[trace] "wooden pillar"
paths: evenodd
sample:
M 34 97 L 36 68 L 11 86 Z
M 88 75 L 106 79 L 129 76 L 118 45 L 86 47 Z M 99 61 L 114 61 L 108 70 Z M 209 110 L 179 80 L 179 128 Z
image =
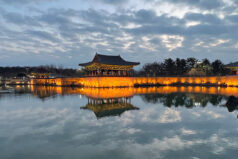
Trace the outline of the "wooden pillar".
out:
M 100 70 L 98 68 L 97 72 L 97 76 L 101 75 L 100 74 Z
M 106 70 L 106 76 L 110 75 L 109 74 L 108 70 Z
M 123 70 L 123 76 L 126 76 L 126 70 Z
M 99 76 L 103 75 L 102 74 L 102 70 L 100 68 L 99 70 Z

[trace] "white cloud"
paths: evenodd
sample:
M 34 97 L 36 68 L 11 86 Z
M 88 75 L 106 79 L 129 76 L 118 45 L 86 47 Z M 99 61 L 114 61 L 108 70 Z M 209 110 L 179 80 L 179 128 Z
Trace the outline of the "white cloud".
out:
M 164 35 L 160 36 L 160 37 L 162 41 L 162 42 L 166 48 L 168 48 L 169 51 L 173 51 L 174 49 L 179 48 L 183 46 L 184 37 L 176 35 Z
M 226 43 L 228 43 L 230 40 L 219 39 L 214 42 L 209 44 L 209 46 L 213 47 Z
M 159 120 L 160 123 L 172 123 L 181 121 L 182 119 L 179 111 L 174 110 L 169 108 L 167 108 L 161 116 Z
M 217 40 L 211 39 L 211 42 L 200 41 L 196 42 L 195 47 L 211 48 L 214 47 L 215 48 L 219 46 L 220 45 L 225 44 L 230 42 L 230 40 L 228 39 L 215 39 Z
M 201 112 L 206 115 L 213 119 L 224 118 L 224 116 L 222 114 L 214 112 L 215 111 L 202 110 Z
M 200 22 L 196 21 L 188 21 L 190 22 L 186 22 L 186 27 L 196 26 L 197 25 L 202 24 Z
M 185 135 L 193 135 L 197 133 L 195 132 L 197 131 L 193 130 L 182 128 L 181 131 L 182 134 Z

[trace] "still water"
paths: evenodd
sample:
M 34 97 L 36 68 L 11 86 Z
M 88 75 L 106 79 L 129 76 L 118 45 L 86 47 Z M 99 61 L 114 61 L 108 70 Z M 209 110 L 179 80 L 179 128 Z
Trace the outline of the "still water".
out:
M 0 96 L 0 159 L 92 159 L 96 158 L 105 159 L 158 159 L 162 158 L 171 159 L 210 159 L 217 158 L 236 159 L 238 155 L 238 107 L 233 105 L 229 106 L 226 105 L 228 98 L 233 95 L 238 97 L 238 88 L 216 88 L 182 87 L 134 88 L 124 88 L 102 89 L 47 87 L 17 87 L 8 89 L 10 91 L 1 91 Z

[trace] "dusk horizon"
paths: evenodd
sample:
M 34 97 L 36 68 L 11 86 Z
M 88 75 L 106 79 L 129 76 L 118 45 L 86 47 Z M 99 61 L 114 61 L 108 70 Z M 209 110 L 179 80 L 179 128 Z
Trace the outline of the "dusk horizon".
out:
M 1 66 L 26 66 L 53 65 L 73 68 L 77 68 L 79 63 L 91 60 L 94 56 L 96 52 L 107 55 L 120 55 L 126 59 L 140 62 L 142 67 L 145 63 L 160 62 L 168 58 L 186 58 L 193 57 L 201 60 L 206 58 L 212 61 L 216 59 L 220 60 L 225 64 L 238 61 L 238 32 L 236 28 L 238 28 L 238 5 L 237 1 L 227 0 L 216 0 L 208 1 L 204 0 L 196 1 L 189 1 L 185 0 L 179 1 L 171 0 L 167 1 L 159 0 L 142 1 L 126 0 L 100 0 L 82 1 L 70 0 L 66 3 L 62 0 L 50 0 L 52 1 L 40 0 L 33 1 L 27 0 L 0 0 L 0 52 Z

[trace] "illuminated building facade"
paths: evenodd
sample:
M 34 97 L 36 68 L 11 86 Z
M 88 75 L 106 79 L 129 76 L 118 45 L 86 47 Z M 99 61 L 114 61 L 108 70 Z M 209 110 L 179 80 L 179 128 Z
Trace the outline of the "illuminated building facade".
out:
M 141 63 L 135 62 L 130 62 L 125 60 L 119 55 L 120 56 L 115 56 L 103 55 L 96 53 L 96 54 L 92 61 L 87 63 L 82 63 L 78 65 L 84 67 L 87 73 L 87 76 L 132 76 L 132 72 L 133 67 L 140 64 Z

